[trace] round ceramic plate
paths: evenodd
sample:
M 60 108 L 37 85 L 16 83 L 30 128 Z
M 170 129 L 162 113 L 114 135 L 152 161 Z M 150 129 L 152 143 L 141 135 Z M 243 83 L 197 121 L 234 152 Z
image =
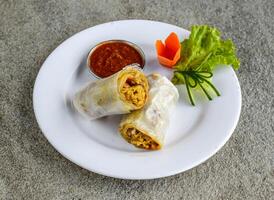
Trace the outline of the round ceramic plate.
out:
M 76 34 L 68 39 L 55 49 L 46 60 L 42 66 L 35 82 L 33 97 L 33 102 L 35 114 L 40 127 L 48 141 L 65 157 L 80 166 L 94 172 L 108 176 L 126 179 L 150 179 L 173 175 L 187 170 L 203 162 L 219 150 L 231 136 L 239 118 L 241 106 L 241 92 L 238 80 L 232 68 L 228 66 L 218 68 L 214 73 L 213 82 L 221 93 L 221 97 L 215 97 L 213 101 L 207 101 L 205 97 L 196 99 L 196 106 L 191 106 L 186 95 L 186 90 L 183 85 L 179 87 L 180 99 L 170 118 L 170 124 L 167 132 L 163 149 L 158 151 L 146 151 L 138 149 L 124 141 L 117 131 L 121 116 L 111 116 L 92 121 L 82 118 L 71 106 L 71 100 L 76 91 L 91 81 L 97 80 L 89 72 L 86 66 L 86 58 L 90 49 L 96 44 L 105 40 L 116 39 L 128 40 L 140 46 L 145 54 L 146 60 L 145 73 L 158 72 L 170 78 L 172 77 L 172 71 L 159 65 L 156 56 L 154 44 L 157 39 L 164 39 L 172 32 L 176 32 L 181 40 L 189 36 L 189 31 L 176 26 L 160 22 L 140 20 L 127 20 L 107 23 L 89 28 Z

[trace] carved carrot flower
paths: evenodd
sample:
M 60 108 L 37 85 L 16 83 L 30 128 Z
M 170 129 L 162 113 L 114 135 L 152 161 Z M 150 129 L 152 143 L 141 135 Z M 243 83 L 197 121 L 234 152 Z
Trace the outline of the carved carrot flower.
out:
M 180 58 L 181 47 L 179 39 L 176 33 L 172 32 L 166 39 L 164 45 L 163 42 L 161 40 L 157 40 L 155 44 L 157 52 L 157 55 L 159 63 L 169 68 L 172 68 L 177 62 Z

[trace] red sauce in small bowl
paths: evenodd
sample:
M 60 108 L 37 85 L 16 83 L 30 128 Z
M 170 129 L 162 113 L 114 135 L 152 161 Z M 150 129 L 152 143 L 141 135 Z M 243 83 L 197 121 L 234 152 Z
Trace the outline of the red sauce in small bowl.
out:
M 143 54 L 140 53 L 141 50 L 133 44 L 126 41 L 108 41 L 103 43 L 98 46 L 93 50 L 91 52 L 88 59 L 88 62 L 90 70 L 96 75 L 102 78 L 107 77 L 119 71 L 124 67 L 131 64 L 135 63 L 139 64 L 142 69 L 144 65 L 144 58 Z

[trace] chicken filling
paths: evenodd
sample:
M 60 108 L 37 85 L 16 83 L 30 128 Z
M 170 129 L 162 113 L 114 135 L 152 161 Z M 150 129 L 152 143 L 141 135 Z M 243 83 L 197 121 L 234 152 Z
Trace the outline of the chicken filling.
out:
M 135 74 L 135 76 L 132 74 L 128 74 L 125 76 L 127 76 L 124 80 L 124 84 L 123 82 L 121 89 L 120 87 L 120 92 L 122 96 L 122 98 L 133 105 L 137 108 L 141 108 L 145 103 L 147 98 L 147 91 L 148 89 L 145 84 L 147 83 L 145 79 L 144 81 L 144 77 L 139 76 Z
M 150 137 L 146 135 L 140 131 L 134 128 L 129 128 L 125 131 L 127 132 L 123 135 L 128 142 L 134 145 L 139 148 L 147 149 L 152 150 L 161 148 L 159 147 L 161 146 L 157 143 Z

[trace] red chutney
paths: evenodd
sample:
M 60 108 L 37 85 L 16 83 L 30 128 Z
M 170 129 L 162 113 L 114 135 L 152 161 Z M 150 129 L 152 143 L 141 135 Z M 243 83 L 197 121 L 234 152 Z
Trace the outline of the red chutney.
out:
M 96 48 L 89 58 L 90 68 L 97 76 L 102 77 L 102 78 L 107 77 L 119 71 L 124 67 L 130 64 L 134 63 L 138 63 L 142 68 L 143 66 L 143 61 L 142 57 L 138 51 L 133 47 L 125 43 L 121 42 L 111 42 L 102 45 Z

